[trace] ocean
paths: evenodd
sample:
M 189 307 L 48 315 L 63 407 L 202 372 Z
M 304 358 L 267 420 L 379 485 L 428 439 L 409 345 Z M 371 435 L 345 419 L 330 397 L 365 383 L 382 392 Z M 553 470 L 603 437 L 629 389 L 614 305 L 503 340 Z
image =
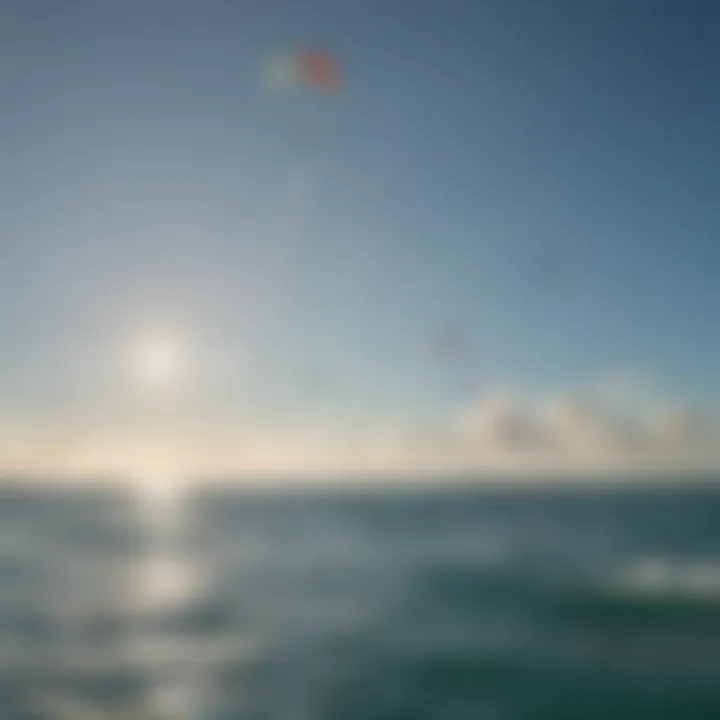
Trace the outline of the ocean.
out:
M 0 716 L 1 720 L 89 719 L 308 720 L 687 720 L 720 718 L 720 485 L 678 480 L 674 483 L 569 487 L 495 487 L 294 492 L 204 489 L 153 505 L 134 492 L 105 489 L 79 490 L 8 487 L 0 492 Z

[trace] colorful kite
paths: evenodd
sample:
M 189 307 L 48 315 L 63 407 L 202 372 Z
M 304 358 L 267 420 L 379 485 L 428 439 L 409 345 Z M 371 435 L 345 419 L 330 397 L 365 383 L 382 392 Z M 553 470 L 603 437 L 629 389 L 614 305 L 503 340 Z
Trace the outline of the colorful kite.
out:
M 280 92 L 306 87 L 327 92 L 337 91 L 341 85 L 341 72 L 338 62 L 332 55 L 325 51 L 311 48 L 298 51 L 289 55 L 274 58 L 266 65 L 264 73 L 264 83 L 267 88 L 273 91 Z

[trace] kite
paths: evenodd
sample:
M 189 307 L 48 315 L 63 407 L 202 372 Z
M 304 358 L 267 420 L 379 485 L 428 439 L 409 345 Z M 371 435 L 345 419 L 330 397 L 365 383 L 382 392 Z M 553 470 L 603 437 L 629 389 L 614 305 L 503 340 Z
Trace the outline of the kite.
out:
M 339 89 L 342 81 L 340 68 L 337 59 L 324 50 L 310 48 L 301 50 L 291 54 L 274 58 L 267 64 L 264 70 L 264 84 L 270 90 L 278 92 L 287 91 L 306 87 L 325 92 L 332 92 Z

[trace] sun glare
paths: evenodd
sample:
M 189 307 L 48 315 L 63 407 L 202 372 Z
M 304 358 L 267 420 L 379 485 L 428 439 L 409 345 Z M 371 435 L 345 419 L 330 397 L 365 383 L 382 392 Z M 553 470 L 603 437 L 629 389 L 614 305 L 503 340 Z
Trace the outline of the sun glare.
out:
M 132 350 L 131 367 L 134 376 L 142 385 L 151 390 L 166 390 L 176 388 L 181 381 L 186 370 L 187 358 L 185 349 L 177 338 L 167 335 L 157 335 L 142 338 L 136 342 Z

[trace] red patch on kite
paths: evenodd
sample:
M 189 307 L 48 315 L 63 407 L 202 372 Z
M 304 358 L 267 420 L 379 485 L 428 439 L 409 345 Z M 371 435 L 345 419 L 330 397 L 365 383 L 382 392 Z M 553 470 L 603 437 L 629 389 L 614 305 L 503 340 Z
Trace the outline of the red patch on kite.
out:
M 299 63 L 302 76 L 307 83 L 312 86 L 320 89 L 329 90 L 334 90 L 338 88 L 340 84 L 340 74 L 337 62 L 332 56 L 325 52 L 316 50 L 309 50 L 300 54 Z

